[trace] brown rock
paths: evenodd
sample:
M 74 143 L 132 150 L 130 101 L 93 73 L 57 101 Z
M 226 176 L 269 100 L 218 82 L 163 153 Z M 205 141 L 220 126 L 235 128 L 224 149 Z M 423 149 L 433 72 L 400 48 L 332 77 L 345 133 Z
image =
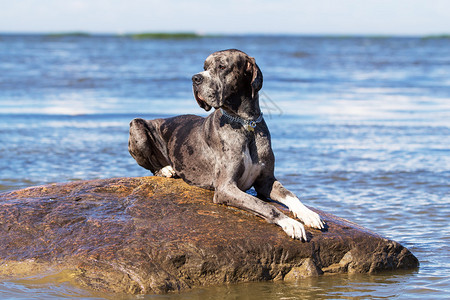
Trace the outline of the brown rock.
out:
M 311 240 L 306 243 L 290 239 L 280 228 L 244 211 L 212 203 L 212 192 L 187 185 L 181 180 L 152 177 L 138 178 L 123 178 L 75 182 L 36 187 L 0 194 L 0 279 L 63 272 L 79 284 L 95 290 L 135 294 L 144 293 L 158 293 L 198 286 L 233 282 L 290 279 L 335 272 L 370 273 L 386 270 L 416 268 L 419 262 L 408 250 L 394 241 L 388 240 L 353 223 L 318 210 L 328 225 L 328 230 L 323 232 L 307 228 Z
M 314 262 L 312 258 L 306 258 L 303 262 L 299 267 L 294 267 L 285 275 L 284 280 L 287 281 L 296 281 L 303 278 L 308 277 L 312 277 L 321 275 L 324 273 Z

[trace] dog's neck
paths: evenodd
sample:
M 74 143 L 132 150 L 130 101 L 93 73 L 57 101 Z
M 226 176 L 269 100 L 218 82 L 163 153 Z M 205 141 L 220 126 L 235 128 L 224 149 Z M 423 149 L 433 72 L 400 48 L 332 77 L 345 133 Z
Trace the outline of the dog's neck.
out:
M 259 123 L 263 120 L 263 116 L 262 112 L 256 119 L 243 119 L 237 116 L 235 116 L 231 115 L 221 108 L 222 115 L 231 122 L 238 123 L 242 125 L 245 129 L 252 132 L 257 125 Z
M 243 127 L 249 131 L 253 131 L 253 130 L 263 119 L 263 115 L 260 109 L 259 104 L 259 99 L 257 93 L 254 98 L 255 99 L 250 100 L 243 97 L 241 99 L 240 105 L 233 109 L 227 107 L 219 108 L 222 114 L 229 122 L 241 124 Z
M 248 120 L 252 121 L 258 119 L 262 114 L 259 104 L 259 96 L 257 92 L 252 99 L 245 95 L 241 95 L 239 98 L 231 101 L 231 107 L 225 106 L 220 108 L 225 111 L 227 114 L 240 119 L 244 120 Z

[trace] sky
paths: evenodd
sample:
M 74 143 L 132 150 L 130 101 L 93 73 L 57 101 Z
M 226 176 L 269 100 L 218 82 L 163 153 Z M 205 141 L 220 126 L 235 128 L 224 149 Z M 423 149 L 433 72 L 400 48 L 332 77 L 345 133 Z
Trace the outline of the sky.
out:
M 174 0 L 0 0 L 0 32 L 71 32 L 78 31 L 94 33 L 176 32 L 192 32 L 208 34 L 316 34 L 391 35 L 433 35 L 450 33 L 450 0 L 281 0 L 277 1 L 261 0 L 192 0 L 186 1 Z

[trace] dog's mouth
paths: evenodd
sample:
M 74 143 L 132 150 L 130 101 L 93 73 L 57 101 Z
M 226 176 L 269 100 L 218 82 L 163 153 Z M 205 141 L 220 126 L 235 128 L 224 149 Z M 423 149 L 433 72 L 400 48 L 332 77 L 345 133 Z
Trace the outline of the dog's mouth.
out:
M 207 104 L 205 100 L 200 96 L 198 91 L 194 91 L 194 95 L 197 102 L 199 106 L 205 110 L 205 111 L 209 111 L 212 107 L 208 104 Z

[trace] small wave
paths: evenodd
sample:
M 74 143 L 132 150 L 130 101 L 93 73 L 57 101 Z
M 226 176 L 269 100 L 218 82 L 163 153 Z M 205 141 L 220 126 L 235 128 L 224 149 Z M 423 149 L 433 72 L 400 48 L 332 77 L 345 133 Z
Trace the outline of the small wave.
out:
M 299 58 L 303 58 L 311 56 L 311 54 L 307 52 L 301 51 L 297 51 L 291 54 L 293 56 L 291 57 Z

